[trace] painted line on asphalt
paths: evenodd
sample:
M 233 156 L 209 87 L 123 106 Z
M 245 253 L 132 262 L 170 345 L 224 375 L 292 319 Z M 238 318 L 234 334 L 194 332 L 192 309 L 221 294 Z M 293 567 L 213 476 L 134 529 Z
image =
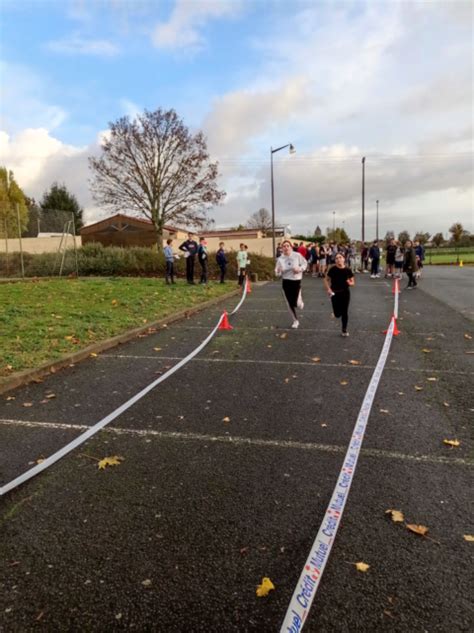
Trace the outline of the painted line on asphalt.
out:
M 262 364 L 267 365 L 282 365 L 303 366 L 322 367 L 355 369 L 368 369 L 372 370 L 377 366 L 371 365 L 355 365 L 344 363 L 330 363 L 302 361 L 259 360 L 253 359 L 237 359 L 209 358 L 203 357 L 193 359 L 193 362 L 222 363 Z M 466 372 L 454 370 L 415 368 L 407 368 L 396 366 L 390 366 L 390 370 L 417 373 L 431 373 L 461 375 L 472 376 L 474 372 Z M 110 358 L 142 360 L 157 360 L 172 361 L 181 359 L 183 357 L 165 356 L 159 356 L 116 354 L 102 354 L 97 358 Z
M 137 429 L 113 427 L 108 426 L 102 429 L 105 433 L 143 437 L 155 437 L 159 439 L 173 439 L 178 440 L 232 444 L 240 446 L 244 445 L 261 447 L 290 449 L 342 454 L 347 451 L 347 446 L 333 445 L 310 442 L 303 442 L 288 440 L 268 440 L 235 436 L 224 436 L 154 430 L 150 429 Z M 474 459 L 452 458 L 442 456 L 414 455 L 381 449 L 361 448 L 361 454 L 365 456 L 387 459 L 424 463 L 474 467 Z M 86 425 L 54 422 L 47 422 L 11 419 L 0 419 L 0 425 L 42 429 L 49 430 L 64 430 L 68 431 L 85 430 L 91 427 Z

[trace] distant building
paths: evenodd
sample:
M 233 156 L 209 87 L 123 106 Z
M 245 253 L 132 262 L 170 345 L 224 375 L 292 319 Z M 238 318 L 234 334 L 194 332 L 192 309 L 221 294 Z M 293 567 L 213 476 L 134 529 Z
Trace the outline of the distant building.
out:
M 315 235 L 317 237 L 321 237 L 322 235 L 322 231 L 318 224 L 315 230 L 314 236 Z
M 80 233 L 83 245 L 89 242 L 98 242 L 106 246 L 120 246 L 124 247 L 139 246 L 150 247 L 156 245 L 156 232 L 153 224 L 150 220 L 137 218 L 123 214 L 117 214 L 95 223 L 85 226 L 80 229 Z M 165 224 L 163 232 L 163 239 L 165 240 L 170 237 L 176 239 L 186 238 L 186 231 Z

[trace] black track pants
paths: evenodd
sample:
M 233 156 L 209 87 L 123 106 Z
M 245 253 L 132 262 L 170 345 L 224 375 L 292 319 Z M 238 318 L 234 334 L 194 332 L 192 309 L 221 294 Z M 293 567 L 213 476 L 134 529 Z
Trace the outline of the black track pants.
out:
M 298 298 L 301 288 L 301 280 L 296 280 L 282 279 L 282 285 L 283 291 L 290 310 L 295 320 L 297 319 L 296 310 Z
M 350 301 L 350 292 L 348 289 L 340 292 L 335 293 L 331 298 L 334 315 L 337 318 L 342 318 L 342 330 L 345 331 L 347 330 L 348 320 L 348 309 Z

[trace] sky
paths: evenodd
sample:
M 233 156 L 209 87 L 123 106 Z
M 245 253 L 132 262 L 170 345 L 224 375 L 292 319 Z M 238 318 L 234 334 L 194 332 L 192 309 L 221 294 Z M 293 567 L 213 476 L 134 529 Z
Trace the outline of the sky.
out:
M 292 142 L 297 152 L 291 156 L 286 148 L 273 154 L 276 223 L 290 226 L 293 233 L 313 234 L 315 227 L 343 226 L 352 238 L 361 239 L 362 173 L 361 157 L 365 156 L 365 193 L 366 239 L 375 238 L 376 199 L 379 203 L 379 236 L 388 230 L 445 234 L 455 220 L 473 233 L 473 11 L 471 2 L 456 0 L 154 0 L 0 0 L 0 164 L 9 168 L 26 194 L 39 200 L 53 182 L 64 183 L 82 205 L 86 224 L 111 214 L 96 204 L 89 189 L 88 156 L 100 155 L 100 142 L 110 122 L 148 110 L 173 108 L 192 131 L 204 131 L 212 160 L 219 161 L 219 187 L 227 192 L 226 201 L 210 212 L 217 228 L 242 225 L 261 207 L 271 210 L 270 167 L 271 150 Z

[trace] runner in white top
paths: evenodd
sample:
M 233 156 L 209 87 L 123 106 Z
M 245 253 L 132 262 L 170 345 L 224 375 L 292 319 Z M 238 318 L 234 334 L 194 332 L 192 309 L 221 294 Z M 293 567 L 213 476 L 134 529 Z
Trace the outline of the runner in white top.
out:
M 275 271 L 276 275 L 281 276 L 283 291 L 290 312 L 293 318 L 293 322 L 291 327 L 295 329 L 299 327 L 299 323 L 296 312 L 296 308 L 303 309 L 304 305 L 301 293 L 301 282 L 303 274 L 307 268 L 307 260 L 299 253 L 294 251 L 290 241 L 286 240 L 282 243 L 282 255 L 277 259 Z

